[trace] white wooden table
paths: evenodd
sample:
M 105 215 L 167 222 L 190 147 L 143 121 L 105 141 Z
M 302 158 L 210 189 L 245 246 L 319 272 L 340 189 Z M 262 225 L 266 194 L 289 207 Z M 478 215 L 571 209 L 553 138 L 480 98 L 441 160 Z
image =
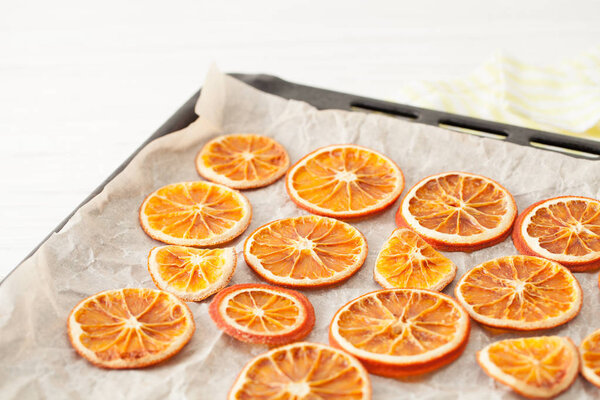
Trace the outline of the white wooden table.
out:
M 573 56 L 600 43 L 600 1 L 552 1 L 546 0 L 483 2 L 476 0 L 436 1 L 322 1 L 311 3 L 304 1 L 128 1 L 106 0 L 101 2 L 24 0 L 0 3 L 0 101 L 0 278 L 6 274 L 65 216 L 202 84 L 204 75 L 213 60 L 225 71 L 271 73 L 292 81 L 375 97 L 393 100 L 400 84 L 414 79 L 441 79 L 469 72 L 498 49 L 532 63 L 546 64 Z

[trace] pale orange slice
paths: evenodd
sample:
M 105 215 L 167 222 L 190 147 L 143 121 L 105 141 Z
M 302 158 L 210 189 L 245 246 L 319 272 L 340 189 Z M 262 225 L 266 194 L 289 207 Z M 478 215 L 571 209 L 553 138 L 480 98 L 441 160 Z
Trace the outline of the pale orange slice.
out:
M 367 254 L 367 242 L 363 235 L 353 226 L 335 219 L 311 215 L 274 221 L 259 228 L 247 238 L 244 247 L 244 256 L 248 265 L 264 279 L 272 283 L 292 287 L 316 287 L 334 284 L 351 277 L 363 264 Z
M 196 167 L 199 174 L 208 180 L 237 189 L 246 189 L 262 187 L 271 184 L 283 176 L 289 166 L 289 158 L 283 146 L 271 138 L 255 134 L 232 134 L 217 137 L 206 144 L 198 154 L 196 158 Z
M 145 232 L 154 239 L 169 244 L 189 246 L 210 246 L 220 244 L 232 240 L 244 232 L 251 220 L 251 206 L 247 199 L 241 193 L 221 185 L 202 181 L 171 184 L 163 187 L 152 193 L 145 199 L 140 208 L 139 217 L 141 225 Z
M 423 179 L 411 189 L 403 200 L 396 215 L 396 225 L 412 229 L 435 248 L 446 251 L 472 251 L 493 245 L 502 241 L 509 235 L 517 214 L 517 207 L 511 194 L 497 182 L 482 176 L 464 172 L 446 172 Z
M 597 330 L 584 339 L 580 346 L 581 366 L 581 373 L 589 382 L 600 388 L 600 330 Z
M 346 353 L 325 345 L 314 343 L 300 342 L 276 348 L 253 359 L 244 367 L 232 387 L 228 396 L 229 400 L 279 399 L 284 400 L 316 400 L 320 399 L 335 400 L 371 400 L 371 387 L 369 377 L 361 363 Z
M 384 244 L 377 258 L 374 270 L 374 280 L 385 288 L 414 288 L 441 291 L 455 278 L 457 269 L 455 264 L 437 251 L 410 229 L 399 228 L 393 232 Z
M 227 288 L 217 294 L 211 303 L 209 309 L 210 316 L 220 329 L 232 337 L 245 342 L 275 345 L 285 344 L 302 339 L 308 335 L 314 326 L 315 320 L 314 310 L 307 297 L 296 291 L 263 284 L 239 284 Z
M 131 288 L 100 292 L 81 301 L 71 312 L 68 318 L 68 333 L 71 344 L 79 354 L 93 364 L 104 368 L 119 369 L 144 367 L 158 363 L 175 355 L 190 340 L 195 328 L 192 314 L 186 304 L 170 293 L 153 289 Z
M 470 324 L 468 315 L 455 300 L 441 293 L 422 289 L 385 289 L 366 294 L 345 304 L 335 315 L 330 325 L 329 339 L 331 344 L 357 357 L 371 373 L 393 377 L 421 374 L 435 370 L 455 360 L 463 351 L 469 338 Z
M 477 361 L 485 372 L 491 377 L 501 383 L 506 385 L 523 396 L 534 399 L 545 399 L 552 398 L 568 389 L 575 380 L 579 370 L 579 358 L 577 349 L 569 338 L 556 336 L 542 336 L 525 338 L 502 340 L 489 345 L 477 353 Z
M 523 254 L 538 256 L 556 261 L 574 271 L 584 271 L 600 267 L 600 200 L 576 196 L 563 196 L 540 201 L 527 208 L 518 218 L 513 233 L 513 241 L 518 251 Z
M 390 159 L 370 149 L 348 144 L 349 145 L 332 145 L 321 148 L 307 155 L 290 168 L 286 180 L 286 188 L 291 199 L 299 206 L 313 213 L 327 216 L 345 218 L 359 217 L 377 212 L 391 205 L 400 195 L 404 186 L 403 174 L 397 165 Z
M 227 285 L 235 270 L 237 259 L 235 249 L 231 247 L 219 249 L 201 249 L 183 246 L 167 245 L 152 249 L 148 258 L 148 268 L 152 278 L 157 287 L 172 293 L 186 301 L 200 301 L 212 295 Z
M 462 276 L 455 289 L 456 298 L 466 309 L 474 320 L 491 327 L 521 330 L 548 329 L 568 322 L 577 315 L 582 305 L 582 291 L 578 282 L 569 270 L 555 262 L 533 256 L 507 256 L 485 262 L 475 267 Z

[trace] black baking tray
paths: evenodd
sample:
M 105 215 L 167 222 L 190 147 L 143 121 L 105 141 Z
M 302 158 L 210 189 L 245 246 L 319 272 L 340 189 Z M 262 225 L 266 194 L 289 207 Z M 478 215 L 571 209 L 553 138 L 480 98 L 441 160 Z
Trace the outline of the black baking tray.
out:
M 462 132 L 542 149 L 548 151 L 553 151 L 565 153 L 573 157 L 600 160 L 600 141 L 591 140 L 536 130 L 448 113 L 364 97 L 292 83 L 271 75 L 259 74 L 244 74 L 234 73 L 230 75 L 260 90 L 286 98 L 305 101 L 320 109 L 334 109 L 380 113 L 424 124 L 442 127 Z M 148 143 L 157 138 L 184 128 L 198 118 L 194 111 L 195 104 L 200 94 L 199 90 L 189 99 L 153 134 L 146 140 L 103 182 L 78 206 L 39 244 L 31 251 L 19 265 L 28 258 L 54 233 L 59 232 L 75 212 L 103 190 L 106 184 L 124 169 L 129 163 Z M 0 283 L 0 284 L 10 276 L 10 272 Z

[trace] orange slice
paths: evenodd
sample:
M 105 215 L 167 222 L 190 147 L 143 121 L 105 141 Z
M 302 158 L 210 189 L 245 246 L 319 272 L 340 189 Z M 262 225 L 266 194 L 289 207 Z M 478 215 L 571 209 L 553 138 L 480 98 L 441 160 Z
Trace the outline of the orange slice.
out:
M 332 217 L 349 218 L 372 214 L 390 206 L 400 195 L 404 186 L 404 178 L 400 169 L 393 161 L 381 154 L 369 149 L 354 145 L 331 145 L 319 149 L 305 156 L 289 170 L 286 180 L 286 188 L 291 199 L 299 206 L 313 213 Z
M 385 288 L 413 288 L 440 291 L 448 285 L 455 277 L 457 269 L 453 262 L 441 254 L 411 230 L 401 228 L 395 230 L 385 243 L 377 258 L 374 270 L 374 280 Z
M 538 256 L 559 262 L 573 271 L 584 271 L 600 267 L 600 201 L 589 198 L 574 196 L 564 196 L 541 201 L 527 208 L 518 218 L 513 233 L 513 241 L 518 251 L 523 254 Z
M 435 370 L 455 360 L 463 352 L 468 340 L 470 329 L 469 316 L 455 300 L 441 293 L 422 289 L 386 289 L 369 293 L 351 301 L 342 307 L 335 315 L 330 325 L 329 338 L 331 344 L 357 357 L 371 373 L 392 377 L 397 377 L 420 374 Z
M 168 245 L 152 249 L 148 258 L 148 268 L 152 278 L 157 287 L 172 293 L 186 301 L 200 301 L 215 293 L 227 285 L 235 270 L 237 259 L 235 250 L 231 247 L 219 249 L 200 249 L 182 246 Z
M 289 158 L 284 148 L 277 142 L 269 137 L 253 134 L 235 134 L 220 136 L 208 142 L 196 156 L 196 167 L 199 174 L 208 180 L 237 189 L 246 189 L 262 187 L 271 184 L 283 176 L 289 166 Z
M 569 270 L 557 263 L 537 257 L 527 256 L 507 256 L 485 262 L 473 268 L 462 277 L 456 286 L 455 293 L 457 299 L 466 309 L 474 320 L 492 327 L 520 330 L 548 329 L 568 322 L 577 315 L 582 305 L 582 291 L 578 282 Z
M 249 224 L 251 219 L 251 206 L 247 199 L 240 193 L 222 185 L 201 181 L 176 183 L 165 186 L 152 193 L 145 199 L 140 208 L 139 218 L 142 227 L 147 234 L 154 239 L 169 244 L 189 246 L 208 246 L 220 244 L 231 240 L 242 234 Z
M 228 400 L 274 399 L 298 400 L 302 399 L 309 400 L 325 399 L 332 400 L 371 400 L 371 387 L 369 377 L 363 366 L 353 357 L 341 351 L 321 344 L 301 342 L 276 348 L 251 360 L 243 369 L 231 389 L 228 396 Z
M 68 318 L 68 333 L 71 344 L 79 354 L 93 364 L 101 367 L 114 369 L 139 368 L 155 364 L 171 357 L 180 351 L 190 339 L 195 329 L 193 317 L 186 304 L 170 293 L 153 289 L 131 288 L 125 289 L 104 291 L 83 300 L 72 310 Z
M 486 177 L 464 172 L 446 172 L 423 179 L 412 188 L 403 200 L 396 215 L 396 225 L 411 228 L 435 248 L 446 251 L 472 251 L 493 245 L 504 240 L 509 234 L 517 214 L 516 204 L 511 194 L 498 183 Z
M 489 345 L 477 353 L 477 361 L 485 372 L 491 377 L 501 383 L 506 385 L 523 396 L 534 399 L 543 399 L 552 398 L 569 388 L 576 378 L 579 370 L 579 359 L 577 349 L 569 338 L 556 336 L 542 336 L 498 341 Z
M 316 287 L 334 284 L 351 277 L 363 264 L 367 254 L 367 241 L 357 229 L 346 223 L 334 219 L 312 215 L 278 220 L 262 226 L 252 233 L 246 240 L 244 247 L 244 256 L 247 263 L 256 273 L 271 283 L 292 287 Z
M 600 330 L 597 330 L 584 339 L 580 346 L 581 366 L 581 373 L 589 382 L 600 388 Z
M 273 345 L 285 344 L 302 339 L 308 335 L 314 326 L 315 318 L 313 306 L 304 295 L 296 291 L 263 284 L 239 284 L 227 288 L 219 293 L 210 304 L 209 312 L 213 320 L 221 330 L 240 341 Z

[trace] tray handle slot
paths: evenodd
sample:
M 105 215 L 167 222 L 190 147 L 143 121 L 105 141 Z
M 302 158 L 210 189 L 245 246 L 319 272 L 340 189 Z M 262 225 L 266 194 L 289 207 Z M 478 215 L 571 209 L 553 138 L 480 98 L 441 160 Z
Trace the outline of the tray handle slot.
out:
M 492 128 L 480 126 L 463 121 L 456 121 L 445 119 L 441 119 L 438 123 L 439 127 L 473 135 L 500 140 L 505 140 L 508 138 L 508 134 L 504 131 Z
M 365 102 L 359 101 L 353 101 L 350 105 L 350 110 L 355 111 L 373 113 L 384 114 L 399 118 L 411 120 L 415 120 L 419 118 L 419 116 L 416 112 L 412 110 L 404 109 L 396 105 L 383 103 L 379 104 L 372 103 L 370 104 Z
M 571 146 L 547 140 L 546 139 L 532 138 L 528 143 L 533 147 L 554 151 L 569 155 L 595 160 L 600 159 L 600 152 L 597 152 L 592 149 L 585 148 L 585 149 L 578 146 Z

